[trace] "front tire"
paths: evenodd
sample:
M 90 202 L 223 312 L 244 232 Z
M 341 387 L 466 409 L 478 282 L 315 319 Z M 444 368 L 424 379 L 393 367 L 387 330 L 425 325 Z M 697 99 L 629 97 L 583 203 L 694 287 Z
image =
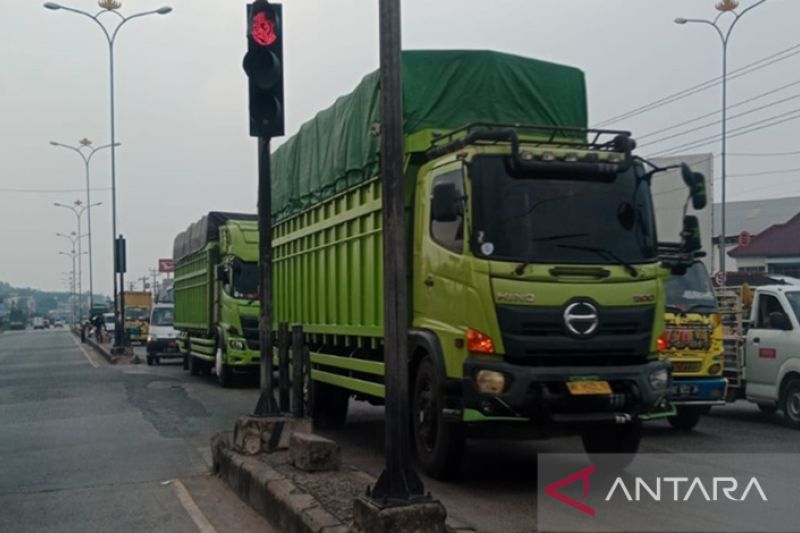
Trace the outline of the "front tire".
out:
M 146 360 L 148 366 L 152 366 L 153 364 L 153 357 L 149 355 L 147 355 Z
M 783 407 L 784 415 L 788 423 L 795 429 L 800 429 L 800 379 L 792 379 L 787 385 L 783 397 Z
M 348 390 L 326 383 L 318 381 L 312 381 L 311 402 L 311 415 L 314 429 L 333 430 L 340 429 L 344 426 L 347 416 L 349 400 L 351 394 Z
M 642 422 L 635 422 L 625 425 L 603 426 L 590 428 L 581 435 L 585 453 L 591 457 L 597 454 L 614 454 L 613 457 L 604 458 L 603 462 L 617 470 L 621 470 L 628 466 L 634 459 L 640 443 L 642 434 Z
M 676 429 L 687 432 L 692 430 L 699 422 L 703 409 L 698 407 L 688 406 L 678 406 L 676 415 L 668 417 L 668 421 L 671 426 Z
M 441 413 L 444 407 L 443 387 L 430 356 L 425 356 L 419 364 L 414 380 L 412 407 L 412 421 L 413 437 L 417 458 L 424 471 L 436 479 L 448 479 L 457 475 L 460 469 L 465 440 L 464 429 L 462 425 L 446 421 Z
M 188 364 L 191 376 L 197 376 L 201 375 L 203 371 L 202 366 L 202 362 L 196 357 L 191 354 L 187 356 L 189 360 Z
M 215 361 L 215 370 L 218 384 L 224 388 L 228 388 L 232 386 L 233 377 L 232 374 L 232 370 L 230 366 L 224 362 L 224 353 L 222 348 L 218 347 L 216 352 Z

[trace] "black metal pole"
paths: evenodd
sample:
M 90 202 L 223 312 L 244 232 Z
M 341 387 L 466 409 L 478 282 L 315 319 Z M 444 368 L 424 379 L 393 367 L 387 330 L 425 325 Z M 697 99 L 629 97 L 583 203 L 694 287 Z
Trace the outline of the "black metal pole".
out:
M 279 369 L 279 408 L 282 413 L 287 413 L 290 409 L 290 392 L 289 365 L 289 328 L 287 322 L 280 322 L 278 326 L 278 347 Z
M 408 432 L 410 417 L 408 403 L 409 377 L 407 355 L 407 298 L 403 160 L 404 156 L 403 128 L 400 0 L 380 0 L 380 19 L 381 157 L 380 161 L 383 203 L 384 319 L 385 402 L 385 468 L 370 496 L 378 505 L 401 505 L 424 496 L 424 486 L 409 462 L 410 441 Z
M 292 413 L 295 418 L 301 418 L 304 416 L 303 393 L 303 367 L 304 351 L 305 351 L 302 325 L 294 324 L 291 329 L 292 359 Z
M 260 396 L 254 412 L 254 416 L 267 416 L 277 414 L 273 391 L 272 376 L 273 370 L 271 333 L 272 323 L 272 289 L 271 238 L 271 179 L 270 156 L 270 138 L 259 137 L 259 158 L 258 162 L 259 176 L 258 201 L 259 252 L 260 290 L 260 320 L 259 324 L 260 356 Z

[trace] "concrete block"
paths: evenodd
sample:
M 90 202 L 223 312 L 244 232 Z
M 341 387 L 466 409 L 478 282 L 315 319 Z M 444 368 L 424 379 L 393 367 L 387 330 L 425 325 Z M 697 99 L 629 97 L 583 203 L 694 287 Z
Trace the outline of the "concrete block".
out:
M 291 435 L 289 450 L 290 462 L 297 468 L 309 472 L 316 472 L 338 470 L 341 464 L 341 458 L 340 449 L 337 443 L 331 440 L 311 433 L 296 432 Z
M 437 501 L 433 500 L 401 506 L 385 507 L 380 507 L 367 498 L 361 497 L 354 500 L 354 527 L 355 531 L 366 533 L 393 533 L 401 531 L 405 533 L 446 533 L 446 511 L 443 505 Z
M 233 449 L 238 452 L 249 455 L 255 455 L 262 452 L 270 452 L 288 448 L 291 435 L 296 431 L 306 431 L 309 426 L 309 422 L 303 419 L 295 419 L 281 416 L 263 417 L 243 416 L 236 419 L 233 435 Z

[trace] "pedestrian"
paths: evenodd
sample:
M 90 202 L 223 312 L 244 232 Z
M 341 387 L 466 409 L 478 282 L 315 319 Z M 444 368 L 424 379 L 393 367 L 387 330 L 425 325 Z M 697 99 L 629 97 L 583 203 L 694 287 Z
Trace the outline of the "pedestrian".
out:
M 100 314 L 96 314 L 92 321 L 95 331 L 96 341 L 98 344 L 102 343 L 102 329 L 104 324 L 103 321 L 103 316 Z
M 86 330 L 88 326 L 88 322 L 84 321 L 81 324 L 81 343 L 85 343 L 86 341 Z

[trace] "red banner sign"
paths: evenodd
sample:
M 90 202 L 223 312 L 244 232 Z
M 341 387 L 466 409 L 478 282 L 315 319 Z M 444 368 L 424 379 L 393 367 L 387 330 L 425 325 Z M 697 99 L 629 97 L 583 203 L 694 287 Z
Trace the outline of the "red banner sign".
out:
M 170 273 L 174 272 L 174 264 L 172 258 L 168 259 L 158 259 L 158 269 L 160 273 Z

